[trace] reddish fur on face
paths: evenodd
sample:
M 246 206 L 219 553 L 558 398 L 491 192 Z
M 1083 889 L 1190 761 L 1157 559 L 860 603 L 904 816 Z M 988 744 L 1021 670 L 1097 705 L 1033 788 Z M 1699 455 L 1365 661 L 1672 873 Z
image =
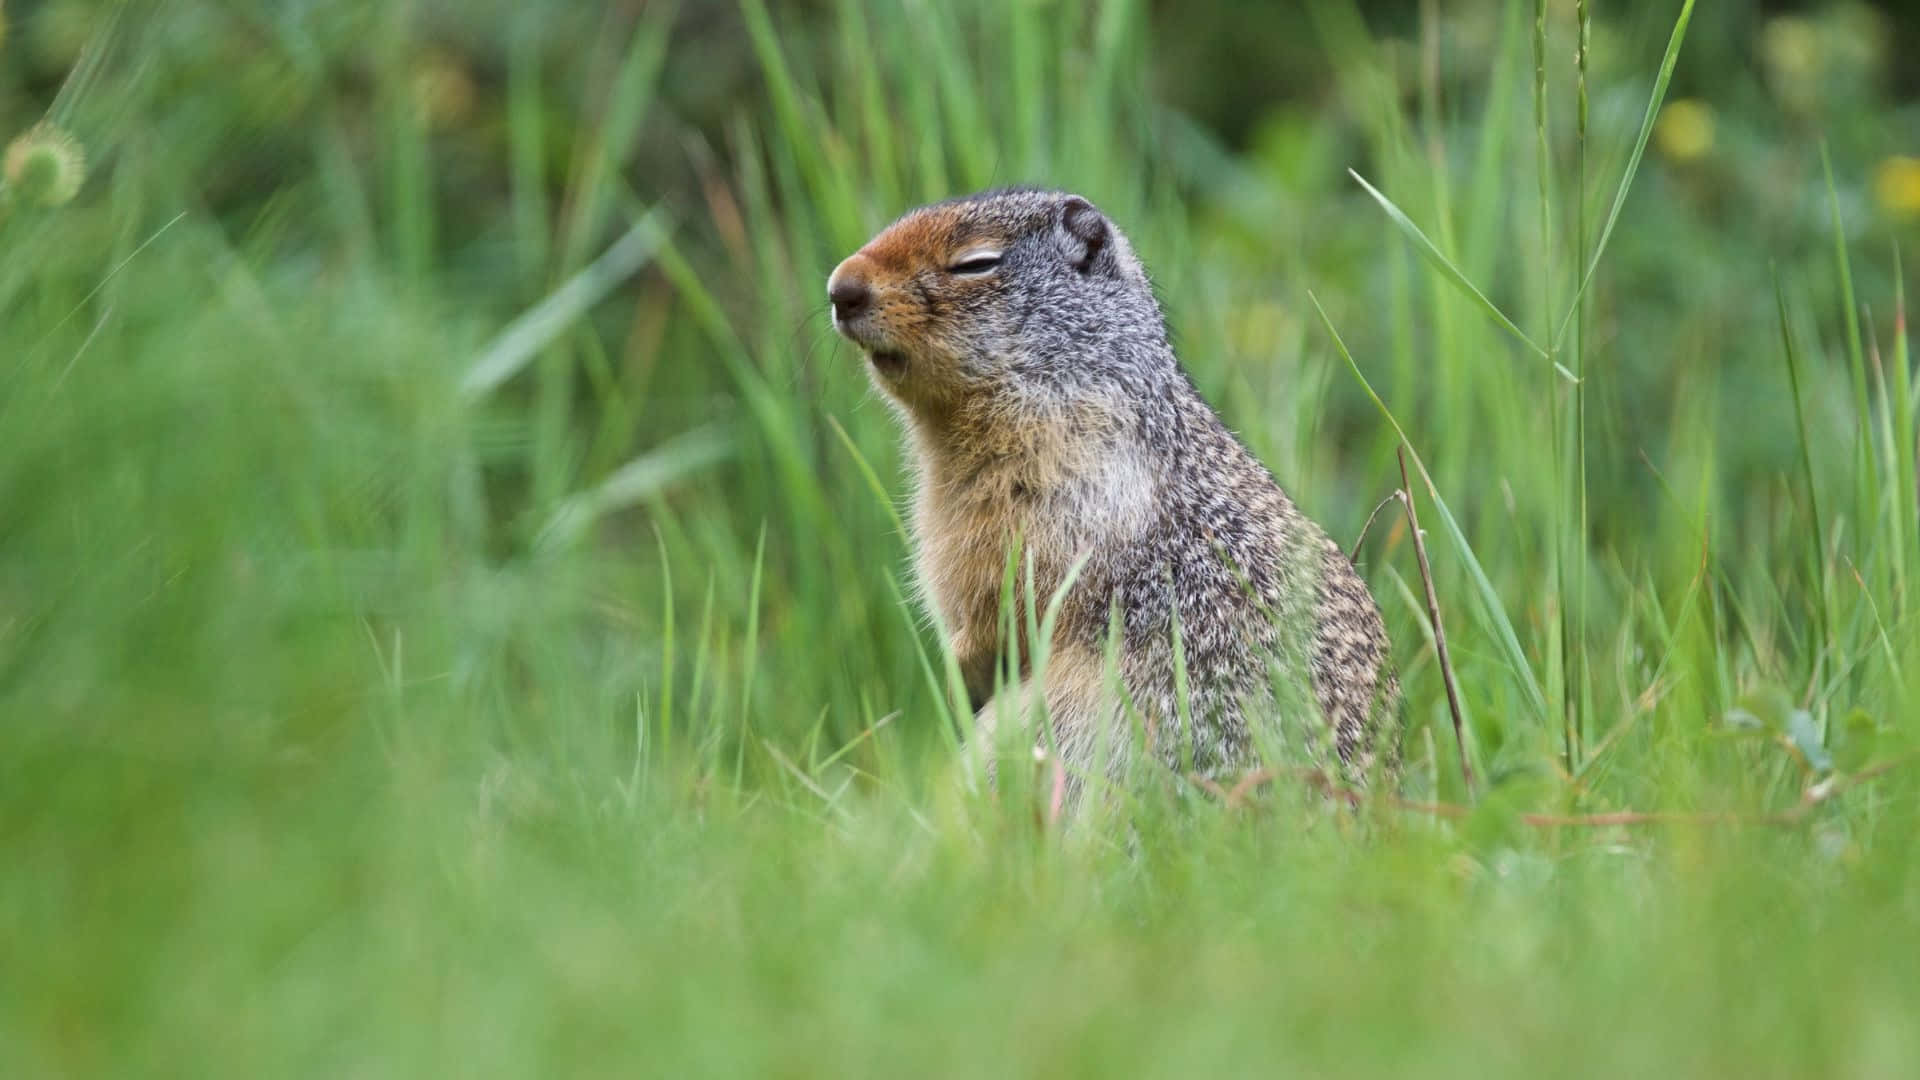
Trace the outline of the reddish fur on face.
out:
M 858 252 L 878 269 L 902 277 L 930 266 L 952 253 L 958 238 L 960 219 L 955 211 L 944 209 L 932 209 L 908 217 L 879 234 Z
M 864 281 L 882 303 L 919 273 L 940 268 L 954 254 L 961 240 L 962 224 L 956 212 L 941 207 L 916 213 L 886 229 L 836 268 L 829 282 L 837 282 L 851 276 Z
M 948 305 L 986 287 L 985 283 L 949 277 L 947 267 L 968 249 L 987 237 L 960 207 L 936 206 L 916 212 L 890 226 L 838 266 L 829 279 L 829 289 L 847 283 L 863 285 L 870 296 L 865 310 L 838 326 L 841 332 L 872 354 L 900 354 L 910 358 L 904 366 L 875 366 L 882 387 L 927 419 L 949 413 L 962 393 L 952 361 L 966 349 L 972 336 L 969 328 L 945 326 L 941 315 Z

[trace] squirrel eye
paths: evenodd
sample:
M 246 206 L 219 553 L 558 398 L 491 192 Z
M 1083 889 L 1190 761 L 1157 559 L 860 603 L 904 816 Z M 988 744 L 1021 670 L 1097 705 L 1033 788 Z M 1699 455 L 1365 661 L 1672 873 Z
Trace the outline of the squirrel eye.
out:
M 1001 255 L 998 251 L 971 252 L 948 266 L 949 273 L 964 275 L 980 275 L 990 272 L 998 266 L 1001 260 Z

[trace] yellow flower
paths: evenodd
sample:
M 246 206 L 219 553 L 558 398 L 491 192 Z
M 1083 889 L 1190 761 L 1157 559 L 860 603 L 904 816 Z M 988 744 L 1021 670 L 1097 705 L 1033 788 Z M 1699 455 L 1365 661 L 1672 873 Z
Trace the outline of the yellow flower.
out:
M 1920 157 L 1896 155 L 1881 161 L 1873 173 L 1873 190 L 1876 201 L 1883 210 L 1892 216 L 1905 220 L 1920 219 Z
M 470 114 L 477 94 L 473 80 L 456 57 L 436 50 L 419 57 L 413 75 L 413 96 L 428 125 L 437 128 L 457 127 Z
M 1781 16 L 1768 20 L 1762 32 L 1761 47 L 1764 59 L 1776 77 L 1791 80 L 1806 80 L 1816 77 L 1822 62 L 1820 38 L 1815 25 L 1809 19 L 1793 16 Z
M 80 144 L 69 135 L 51 123 L 43 122 L 12 140 L 0 161 L 0 178 L 8 195 L 42 207 L 58 206 L 72 199 L 79 191 L 85 177 L 85 158 Z
M 1715 137 L 1715 122 L 1712 107 L 1696 99 L 1682 99 L 1667 103 L 1662 109 L 1655 126 L 1654 136 L 1658 149 L 1669 158 L 1684 162 L 1700 158 L 1712 149 Z

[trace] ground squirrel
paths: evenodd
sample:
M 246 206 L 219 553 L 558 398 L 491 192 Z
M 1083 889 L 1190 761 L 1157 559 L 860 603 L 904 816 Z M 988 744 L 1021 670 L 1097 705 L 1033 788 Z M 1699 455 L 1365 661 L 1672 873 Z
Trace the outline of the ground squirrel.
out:
M 1122 233 L 1085 198 L 1061 192 L 1011 188 L 912 210 L 836 267 L 827 283 L 834 327 L 867 354 L 872 380 L 902 416 L 917 477 L 912 519 L 919 585 L 950 642 L 983 725 L 1000 712 L 990 700 L 1005 647 L 1001 601 L 1010 549 L 1017 543 L 1042 605 L 1083 559 L 1062 602 L 1042 687 L 1053 747 L 1075 786 L 1103 762 L 1110 774 L 1141 744 L 1169 766 L 1220 777 L 1255 765 L 1262 741 L 1283 732 L 1328 734 L 1349 777 L 1365 776 L 1378 746 L 1391 755 L 1397 743 L 1398 686 L 1378 608 L 1347 556 L 1291 500 L 1206 403 L 1176 360 L 1149 278 Z M 1284 728 L 1285 715 L 1316 712 L 1325 722 Z M 1186 702 L 1177 693 L 1176 639 L 1184 659 Z M 1107 665 L 1110 646 L 1117 657 L 1117 687 Z

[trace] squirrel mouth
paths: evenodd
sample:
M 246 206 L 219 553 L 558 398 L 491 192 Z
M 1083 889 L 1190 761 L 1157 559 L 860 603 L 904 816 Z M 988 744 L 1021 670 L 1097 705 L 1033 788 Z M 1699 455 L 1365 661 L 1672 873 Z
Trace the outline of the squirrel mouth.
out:
M 907 358 L 903 353 L 885 349 L 874 349 L 867 351 L 870 362 L 879 373 L 888 377 L 897 377 L 904 373 L 908 363 Z

